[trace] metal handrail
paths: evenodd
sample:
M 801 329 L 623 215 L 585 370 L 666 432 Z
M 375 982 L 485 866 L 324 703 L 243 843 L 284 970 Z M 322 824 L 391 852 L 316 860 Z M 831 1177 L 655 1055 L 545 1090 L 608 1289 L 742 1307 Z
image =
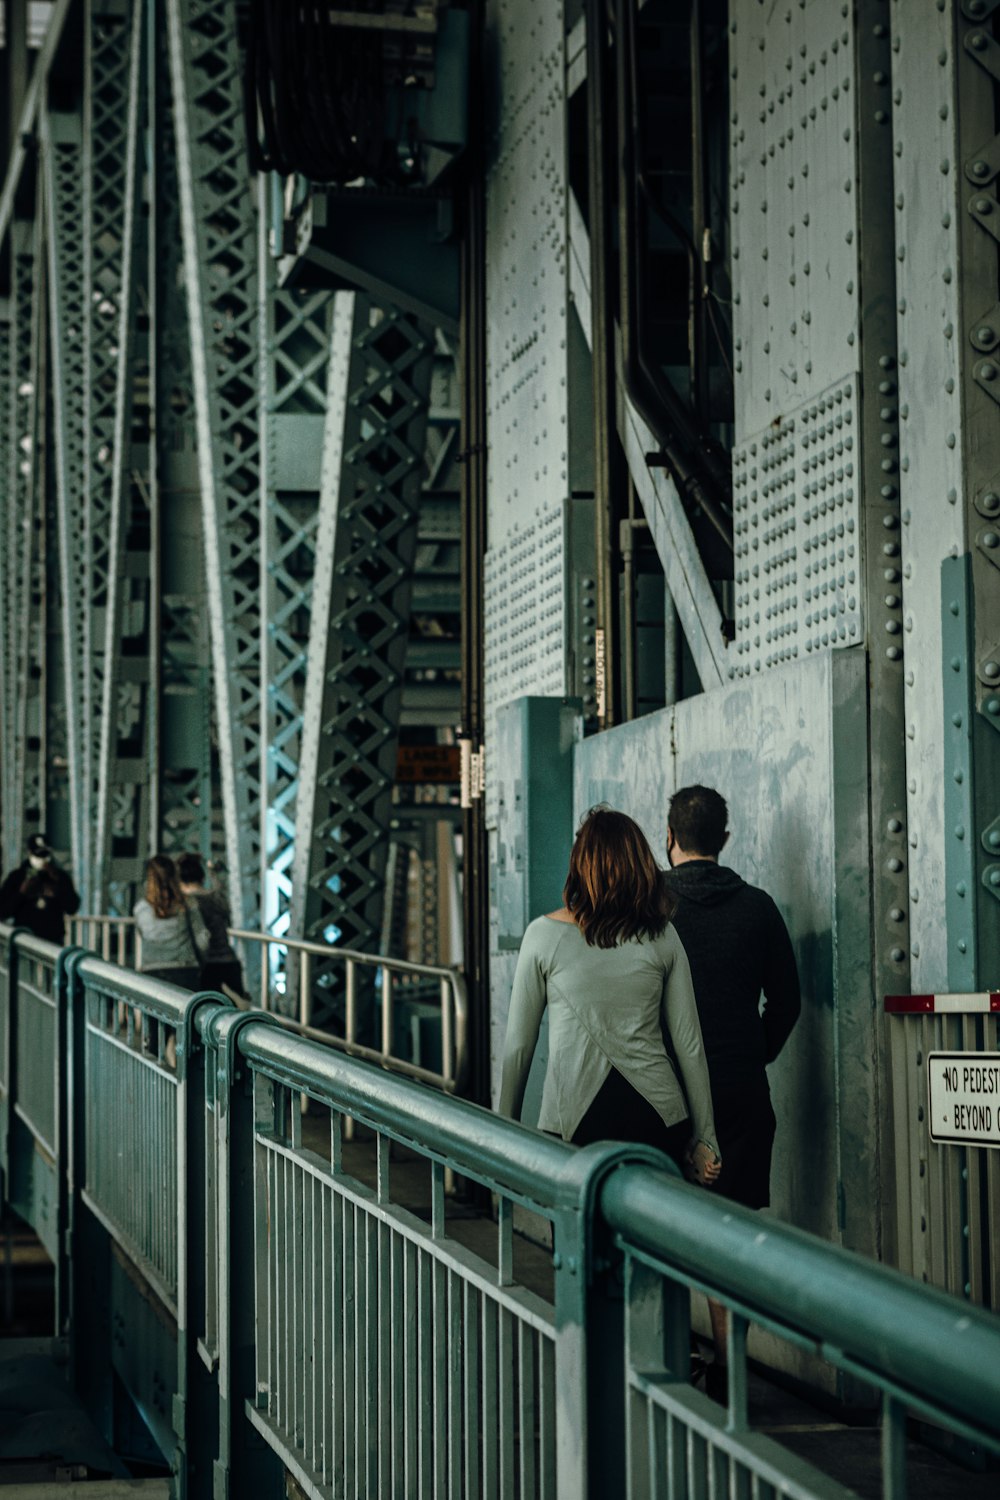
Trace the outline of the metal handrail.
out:
M 230 939 L 281 949 L 298 956 L 298 1019 L 275 1012 L 270 991 L 268 964 L 260 963 L 259 1008 L 275 1015 L 282 1024 L 304 1036 L 389 1069 L 456 1093 L 464 1090 L 468 1069 L 468 1003 L 465 979 L 459 968 L 424 964 L 282 936 L 235 928 L 229 930 Z M 397 975 L 437 981 L 441 1010 L 442 1067 L 439 1073 L 394 1055 L 392 1047 L 393 1013 Z M 131 916 L 81 914 L 68 919 L 70 942 L 97 948 L 102 959 L 125 966 L 128 962 L 128 933 L 137 925 Z M 345 965 L 345 1034 L 342 1038 L 312 1025 L 312 989 L 313 959 L 341 962 Z M 378 970 L 381 1005 L 380 1047 L 372 1047 L 358 1041 L 357 968 Z M 141 967 L 141 935 L 135 930 L 135 967 Z M 94 928 L 99 935 L 99 947 L 94 941 Z
M 71 944 L 92 948 L 106 961 L 126 965 L 128 961 L 128 932 L 136 927 L 134 916 L 78 914 L 68 918 L 69 940 Z M 136 930 L 134 936 L 136 966 L 141 965 L 142 942 L 140 933 Z M 93 941 L 95 928 L 98 935 L 98 942 Z
M 361 1058 L 425 1081 L 437 1083 L 448 1092 L 459 1092 L 464 1086 L 467 1070 L 468 1003 L 464 977 L 458 968 L 422 964 L 308 941 L 233 928 L 230 932 L 231 939 L 284 949 L 299 957 L 298 976 L 299 1016 L 297 1022 L 287 1017 L 277 1017 L 301 1034 L 333 1046 Z M 441 1008 L 442 1068 L 439 1074 L 394 1056 L 392 1049 L 393 1013 L 396 974 L 437 981 Z M 343 963 L 345 971 L 345 1036 L 341 1038 L 311 1026 L 313 958 Z M 381 1005 L 380 1049 L 358 1042 L 357 970 L 361 968 L 378 970 Z M 260 1009 L 271 1012 L 267 964 L 261 964 Z
M 721 1205 L 717 1199 L 661 1172 L 625 1165 L 602 1184 L 599 1211 L 621 1247 L 663 1275 L 727 1301 L 739 1314 L 815 1351 L 836 1368 L 859 1377 L 891 1399 L 938 1422 L 944 1416 L 956 1431 L 971 1432 L 995 1452 L 1000 1450 L 1000 1323 L 994 1316 L 844 1248 L 730 1202 Z

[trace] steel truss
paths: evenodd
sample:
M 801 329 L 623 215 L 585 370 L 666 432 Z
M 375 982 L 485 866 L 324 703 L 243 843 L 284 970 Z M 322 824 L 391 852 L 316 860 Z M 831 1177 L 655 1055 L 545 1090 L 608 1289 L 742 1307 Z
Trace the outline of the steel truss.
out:
M 257 231 L 254 203 L 247 181 L 236 5 L 205 0 L 168 0 L 167 11 L 177 144 L 177 159 L 204 535 L 225 838 L 234 917 L 243 926 L 259 921 L 261 791 L 260 672 L 261 603 L 259 473 Z
M 372 952 L 379 942 L 402 682 L 405 663 L 433 350 L 432 332 L 395 309 L 379 309 L 357 294 L 348 345 L 342 325 L 336 358 L 349 360 L 340 444 L 329 435 L 324 451 L 329 475 L 340 475 L 336 503 L 320 519 L 311 613 L 293 873 L 292 927 L 306 936 Z M 319 972 L 316 980 L 328 1014 L 338 1003 Z M 327 409 L 330 429 L 339 414 Z
M 64 606 L 58 612 L 61 619 L 65 745 L 69 784 L 70 847 L 73 869 L 81 874 L 81 898 L 88 903 L 89 806 L 83 791 L 89 779 L 85 726 L 90 719 L 89 609 L 67 607 L 68 601 L 87 599 L 91 582 L 88 564 L 88 520 L 85 502 L 87 312 L 82 191 L 83 175 L 83 139 L 80 118 L 74 115 L 51 114 L 44 119 L 44 177 L 48 258 L 49 310 L 53 434 L 52 461 L 55 482 L 59 593 Z
M 284 292 L 276 289 L 274 262 L 267 249 L 266 214 L 261 211 L 260 272 L 261 407 L 262 563 L 264 602 L 262 722 L 263 740 L 262 914 L 265 930 L 281 935 L 289 931 L 296 805 L 301 757 L 309 622 L 320 519 L 336 499 L 336 479 L 324 461 L 327 412 L 343 413 L 347 364 L 335 357 L 334 330 L 351 321 L 348 310 L 335 325 L 333 292 Z

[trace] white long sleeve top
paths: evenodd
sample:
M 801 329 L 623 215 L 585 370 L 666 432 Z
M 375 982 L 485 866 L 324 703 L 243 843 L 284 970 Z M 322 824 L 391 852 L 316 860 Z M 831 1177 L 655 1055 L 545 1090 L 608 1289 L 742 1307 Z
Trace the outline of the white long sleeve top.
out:
M 549 1055 L 538 1126 L 570 1140 L 613 1067 L 656 1109 L 668 1127 L 690 1116 L 693 1136 L 718 1151 L 707 1067 L 687 956 L 672 924 L 657 939 L 633 939 L 609 950 L 589 945 L 575 923 L 543 916 L 530 923 L 522 942 L 512 992 L 503 1061 L 499 1111 L 518 1119 L 543 1013 L 549 1011 Z M 681 1078 L 667 1053 L 662 1027 L 668 1032 Z

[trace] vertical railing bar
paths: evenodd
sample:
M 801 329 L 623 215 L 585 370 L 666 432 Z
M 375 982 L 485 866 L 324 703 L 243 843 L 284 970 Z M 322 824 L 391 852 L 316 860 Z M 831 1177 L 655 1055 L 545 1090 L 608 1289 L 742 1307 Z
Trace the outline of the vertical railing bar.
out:
M 393 990 L 393 975 L 391 970 L 387 965 L 382 965 L 380 971 L 381 1013 L 381 1049 L 384 1058 L 389 1059 L 392 1054 Z
M 330 1113 L 330 1142 L 331 1172 L 335 1177 L 343 1172 L 343 1158 L 342 1154 L 343 1144 L 343 1118 L 339 1110 L 331 1108 Z
M 377 1201 L 381 1206 L 389 1202 L 389 1165 L 391 1141 L 389 1137 L 380 1131 L 376 1136 L 376 1187 Z
M 907 1489 L 906 1440 L 906 1411 L 901 1402 L 885 1391 L 882 1402 L 881 1443 L 882 1491 L 883 1500 L 906 1500 Z
M 446 1231 L 445 1196 L 444 1192 L 443 1171 L 441 1164 L 436 1161 L 431 1161 L 431 1214 L 432 1236 L 436 1239 L 444 1238 Z
M 475 1287 L 466 1282 L 463 1287 L 464 1307 L 464 1339 L 463 1360 L 464 1382 L 464 1420 L 465 1454 L 464 1482 L 466 1497 L 478 1494 L 479 1422 L 480 1312 L 479 1295 Z
M 535 1436 L 536 1390 L 534 1378 L 534 1331 L 528 1326 L 519 1322 L 517 1332 L 520 1474 L 520 1496 L 535 1495 L 537 1478 L 535 1458 Z
M 345 1036 L 348 1044 L 353 1045 L 357 1038 L 357 978 L 356 963 L 348 958 L 345 962 Z M 346 1139 L 354 1140 L 354 1118 L 347 1115 L 345 1122 Z
M 442 978 L 440 984 L 441 1028 L 442 1040 L 442 1072 L 446 1085 L 454 1085 L 455 1079 L 454 1056 L 454 1037 L 452 1008 L 453 996 L 453 982 L 448 978 Z
M 433 1495 L 433 1426 L 434 1408 L 432 1379 L 433 1361 L 433 1324 L 434 1316 L 431 1257 L 418 1251 L 417 1269 L 418 1325 L 419 1329 L 418 1398 L 416 1420 L 416 1443 L 418 1472 L 417 1492 L 421 1497 Z
M 499 1377 L 498 1432 L 499 1446 L 499 1489 L 501 1500 L 514 1500 L 516 1474 L 514 1443 L 514 1381 L 515 1359 L 514 1318 L 510 1311 L 501 1305 L 498 1311 L 498 1357 Z
M 746 1431 L 748 1424 L 747 1338 L 748 1324 L 747 1319 L 731 1309 L 727 1320 L 728 1406 L 726 1425 L 727 1431 L 734 1432 Z
M 391 1424 L 391 1475 L 383 1477 L 383 1489 L 387 1488 L 386 1480 L 390 1481 L 389 1493 L 405 1494 L 406 1451 L 405 1446 L 408 1322 L 405 1301 L 406 1277 L 406 1238 L 395 1232 L 391 1232 L 390 1294 L 391 1312 L 389 1348 L 391 1411 L 382 1413 L 383 1424 Z
M 502 1288 L 513 1284 L 513 1206 L 511 1200 L 500 1196 L 497 1202 L 497 1224 L 498 1246 L 497 1283 Z
M 433 1308 L 433 1365 L 432 1370 L 433 1416 L 434 1500 L 444 1500 L 447 1495 L 447 1435 L 448 1344 L 447 1273 L 443 1264 L 436 1259 L 432 1262 Z
M 299 979 L 299 1020 L 302 1025 L 309 1025 L 311 1006 L 310 1002 L 311 990 L 311 954 L 304 949 L 299 955 L 298 975 Z
M 498 1390 L 500 1383 L 498 1376 L 498 1308 L 492 1298 L 484 1296 L 482 1300 L 482 1453 L 481 1490 L 484 1500 L 495 1500 L 498 1492 L 498 1458 L 499 1439 L 498 1416 Z
M 414 1242 L 408 1239 L 404 1242 L 403 1331 L 404 1350 L 403 1438 L 403 1478 L 402 1493 L 408 1497 L 418 1494 L 419 1475 L 418 1464 L 418 1425 L 421 1329 L 418 1290 L 418 1249 Z M 475 1495 L 475 1488 L 471 1486 L 468 1491 L 469 1496 Z
M 345 962 L 345 1034 L 347 1043 L 353 1045 L 357 1039 L 357 967 L 355 961 L 348 958 Z

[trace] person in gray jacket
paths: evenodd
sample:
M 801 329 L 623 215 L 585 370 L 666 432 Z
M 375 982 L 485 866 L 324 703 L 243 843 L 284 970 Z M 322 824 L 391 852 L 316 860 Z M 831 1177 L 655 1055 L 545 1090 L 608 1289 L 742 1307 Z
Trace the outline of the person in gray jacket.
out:
M 579 1146 L 599 1140 L 638 1142 L 660 1148 L 700 1183 L 713 1182 L 720 1168 L 708 1073 L 687 958 L 670 921 L 672 906 L 648 843 L 637 824 L 622 813 L 598 807 L 584 818 L 572 849 L 562 909 L 536 919 L 527 928 L 520 951 L 510 1004 L 499 1103 L 500 1113 L 518 1118 L 544 1010 L 549 1011 L 549 1054 L 539 1126 Z M 664 1029 L 669 1036 L 677 1066 L 666 1051 Z
M 191 990 L 199 987 L 203 954 L 209 949 L 209 935 L 197 905 L 182 895 L 173 859 L 161 854 L 151 858 L 146 867 L 145 896 L 134 905 L 133 913 L 142 943 L 141 972 Z

